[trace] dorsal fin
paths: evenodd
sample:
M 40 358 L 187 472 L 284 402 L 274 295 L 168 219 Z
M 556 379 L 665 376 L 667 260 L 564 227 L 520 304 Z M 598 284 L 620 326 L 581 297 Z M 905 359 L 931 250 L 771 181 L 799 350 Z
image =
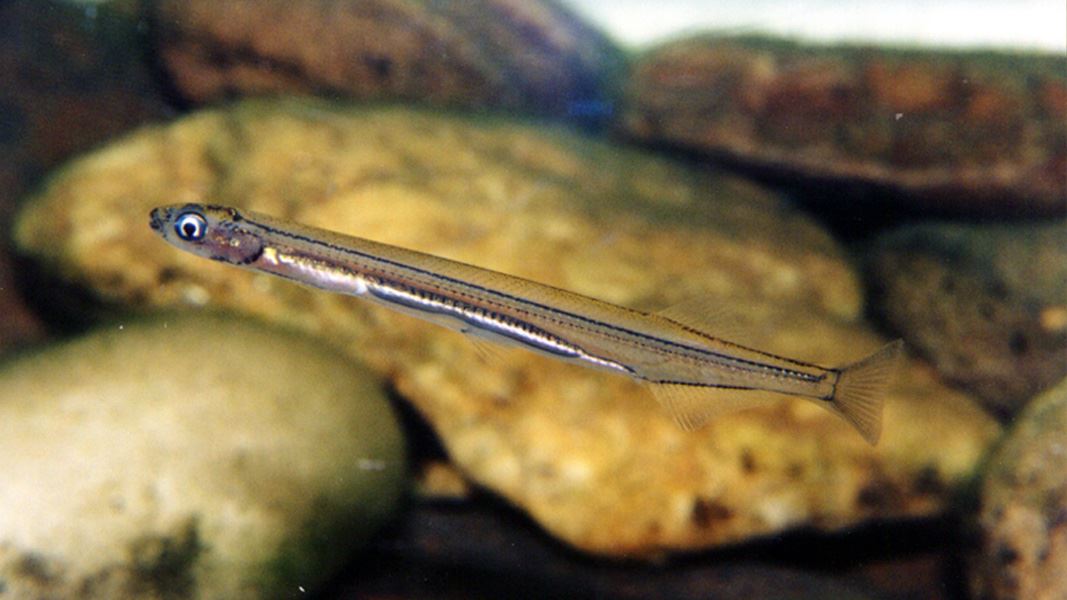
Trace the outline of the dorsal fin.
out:
M 746 330 L 743 318 L 731 307 L 727 300 L 712 296 L 702 296 L 681 301 L 655 313 L 657 315 L 671 320 L 707 336 L 735 343 L 747 342 Z

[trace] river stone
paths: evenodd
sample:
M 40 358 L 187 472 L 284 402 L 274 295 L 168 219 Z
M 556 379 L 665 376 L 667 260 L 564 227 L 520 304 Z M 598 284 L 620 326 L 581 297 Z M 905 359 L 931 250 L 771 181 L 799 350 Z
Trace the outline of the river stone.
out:
M 1026 408 L 989 464 L 984 480 L 979 521 L 984 536 L 971 570 L 976 597 L 998 599 L 1060 600 L 1067 597 L 1067 461 L 1067 379 L 1037 398 Z
M 649 142 L 682 146 L 741 164 L 766 175 L 824 190 L 829 183 L 842 211 L 873 197 L 891 197 L 903 208 L 937 214 L 992 215 L 1063 215 L 1067 207 L 1067 63 L 1062 55 L 1045 55 L 894 49 L 853 46 L 807 46 L 780 40 L 705 36 L 670 42 L 637 59 L 622 114 L 622 126 L 630 136 Z
M 622 556 L 711 546 L 804 526 L 833 530 L 876 518 L 930 514 L 944 509 L 954 486 L 967 476 L 998 427 L 966 398 L 936 384 L 927 368 L 913 364 L 890 399 L 883 442 L 875 449 L 836 418 L 810 403 L 788 400 L 770 408 L 739 413 L 696 432 L 682 432 L 641 387 L 626 378 L 581 368 L 513 348 L 485 355 L 465 337 L 356 298 L 320 292 L 181 253 L 159 240 L 147 225 L 148 210 L 156 205 L 193 200 L 231 204 L 458 259 L 636 308 L 651 309 L 706 296 L 709 306 L 728 306 L 746 341 L 774 352 L 833 364 L 856 359 L 884 343 L 858 319 L 862 308 L 857 278 L 832 238 L 788 204 L 749 183 L 567 133 L 503 120 L 474 120 L 397 108 L 354 109 L 307 101 L 257 102 L 198 113 L 169 126 L 147 129 L 83 158 L 55 176 L 21 215 L 16 234 L 21 248 L 45 268 L 111 303 L 135 307 L 222 306 L 310 331 L 349 351 L 388 378 L 438 432 L 450 456 L 469 477 L 519 506 L 559 539 L 591 552 Z
M 976 395 L 993 411 L 1007 417 L 1019 411 L 1033 396 L 1067 376 L 1067 223 L 1063 222 L 998 225 L 948 224 L 916 224 L 887 233 L 870 244 L 866 268 L 874 311 L 918 352 L 928 358 L 946 379 Z
M 405 477 L 404 445 L 396 419 L 373 375 L 314 340 L 233 317 L 171 316 L 114 326 L 6 363 L 0 371 L 0 596 L 14 598 L 247 598 L 290 597 L 315 588 L 336 571 L 396 507 Z
M 465 0 L 461 2 L 437 2 L 426 0 L 337 0 L 329 2 L 291 2 L 287 0 L 164 0 L 155 4 L 159 55 L 177 90 L 190 101 L 201 103 L 226 97 L 271 93 L 325 94 L 352 98 L 417 100 L 439 105 L 518 110 L 587 117 L 604 117 L 622 64 L 622 53 L 606 37 L 556 2 L 539 0 Z

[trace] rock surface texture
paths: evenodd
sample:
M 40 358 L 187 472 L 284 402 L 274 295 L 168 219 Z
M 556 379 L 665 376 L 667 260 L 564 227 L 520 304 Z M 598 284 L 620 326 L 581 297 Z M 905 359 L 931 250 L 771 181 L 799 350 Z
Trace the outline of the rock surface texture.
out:
M 47 269 L 109 302 L 134 307 L 219 306 L 310 331 L 357 356 L 387 378 L 436 430 L 453 460 L 469 477 L 524 509 L 550 533 L 586 551 L 615 555 L 640 555 L 723 544 L 803 526 L 831 530 L 874 519 L 940 512 L 954 487 L 968 475 L 999 427 L 967 398 L 936 384 L 927 368 L 910 364 L 889 398 L 883 440 L 875 449 L 835 417 L 810 403 L 792 400 L 726 417 L 697 432 L 682 432 L 640 386 L 627 379 L 507 348 L 486 359 L 465 337 L 351 297 L 323 293 L 179 252 L 157 238 L 146 223 L 150 207 L 186 201 L 230 204 L 483 266 L 639 309 L 653 310 L 697 297 L 732 308 L 746 343 L 814 362 L 837 364 L 858 359 L 884 342 L 858 320 L 862 309 L 858 279 L 830 236 L 786 203 L 754 185 L 554 130 L 499 120 L 471 120 L 400 109 L 352 109 L 314 102 L 259 102 L 195 114 L 167 127 L 146 129 L 85 158 L 59 173 L 21 215 L 16 234 L 22 250 Z
M 629 135 L 643 141 L 689 148 L 751 167 L 770 175 L 822 186 L 835 184 L 842 208 L 872 192 L 890 195 L 905 208 L 935 214 L 987 216 L 1062 215 L 1067 209 L 1067 67 L 1063 56 L 928 52 L 852 47 L 811 47 L 770 40 L 704 37 L 674 42 L 649 52 L 635 63 L 621 124 Z M 848 194 L 863 189 L 859 198 Z
M 296 596 L 300 587 L 312 591 L 337 570 L 395 508 L 405 479 L 404 443 L 392 411 L 372 374 L 307 338 L 231 317 L 170 316 L 112 327 L 7 363 L 0 370 L 0 592 L 4 598 L 255 598 Z
M 593 112 L 611 100 L 613 80 L 622 68 L 622 54 L 608 39 L 554 2 L 510 0 L 471 0 L 441 3 L 424 0 L 345 0 L 333 2 L 290 2 L 286 0 L 166 0 L 157 4 L 159 53 L 179 92 L 196 103 L 222 98 L 260 94 L 324 94 L 362 99 L 413 100 L 439 105 L 520 110 L 563 115 Z
M 1014 414 L 1036 394 L 1067 376 L 1067 223 L 995 225 L 933 224 L 909 226 L 884 235 L 871 244 L 867 264 L 868 287 L 871 291 L 871 304 L 884 321 L 922 355 L 928 358 L 945 378 L 977 395 L 988 407 L 1005 417 Z
M 1060 600 L 1067 597 L 1067 458 L 1067 380 L 1035 400 L 1022 414 L 991 462 L 983 484 L 980 524 L 984 537 L 977 559 L 972 566 L 972 577 L 977 597 L 998 599 Z

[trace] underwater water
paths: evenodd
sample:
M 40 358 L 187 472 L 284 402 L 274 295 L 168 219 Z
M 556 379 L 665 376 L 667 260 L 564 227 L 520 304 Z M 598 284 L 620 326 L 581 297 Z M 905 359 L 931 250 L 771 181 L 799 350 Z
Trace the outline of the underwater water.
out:
M 352 0 L 315 2 L 131 0 L 89 3 L 12 1 L 0 4 L 0 219 L 0 598 L 494 598 L 498 597 L 970 599 L 1067 597 L 1067 125 L 1067 55 L 1047 24 L 1063 21 L 1063 6 L 1032 1 L 1010 8 L 939 6 L 918 23 L 876 3 L 665 3 L 659 11 L 636 3 Z M 790 26 L 790 13 L 825 25 Z

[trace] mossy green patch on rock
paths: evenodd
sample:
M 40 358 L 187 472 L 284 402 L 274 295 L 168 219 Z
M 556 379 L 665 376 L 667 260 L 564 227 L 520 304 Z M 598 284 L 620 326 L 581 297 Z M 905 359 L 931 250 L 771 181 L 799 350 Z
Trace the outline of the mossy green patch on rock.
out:
M 1067 221 L 1040 223 L 997 224 L 923 223 L 910 225 L 884 234 L 869 245 L 866 267 L 873 311 L 886 321 L 888 328 L 899 333 L 917 352 L 927 358 L 947 380 L 978 396 L 990 409 L 1006 417 L 1016 414 L 1033 396 L 1067 376 Z

